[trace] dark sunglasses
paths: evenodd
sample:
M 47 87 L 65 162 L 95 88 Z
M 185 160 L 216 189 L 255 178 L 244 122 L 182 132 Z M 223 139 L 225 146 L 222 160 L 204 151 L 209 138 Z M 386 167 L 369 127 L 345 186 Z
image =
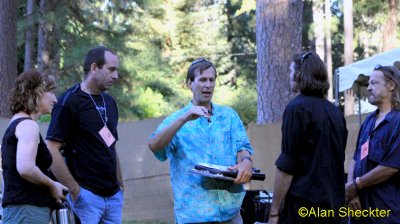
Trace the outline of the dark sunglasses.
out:
M 375 70 L 385 71 L 392 75 L 394 75 L 394 73 L 392 71 L 385 67 L 379 64 L 378 64 L 374 67 L 374 71 Z
M 302 65 L 304 61 L 308 55 L 312 54 L 312 52 L 308 52 L 304 53 L 300 55 L 301 57 L 301 63 Z

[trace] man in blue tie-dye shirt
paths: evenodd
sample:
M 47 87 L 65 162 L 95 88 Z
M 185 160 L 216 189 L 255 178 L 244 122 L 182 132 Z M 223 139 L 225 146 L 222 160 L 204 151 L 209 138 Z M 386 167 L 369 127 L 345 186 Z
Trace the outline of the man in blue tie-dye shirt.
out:
M 194 61 L 189 68 L 186 81 L 193 94 L 192 100 L 188 105 L 168 116 L 151 136 L 149 142 L 149 147 L 160 161 L 170 160 L 170 169 L 172 185 L 174 196 L 174 210 L 177 223 L 228 223 L 232 224 L 243 223 L 240 213 L 241 204 L 245 193 L 242 184 L 249 182 L 252 174 L 252 161 L 250 157 L 253 152 L 244 127 L 237 113 L 231 108 L 217 105 L 211 102 L 217 74 L 214 65 L 209 61 L 201 58 Z M 219 180 L 200 176 L 189 172 L 197 163 L 205 163 L 228 166 L 233 170 L 238 170 L 238 177 L 233 181 Z

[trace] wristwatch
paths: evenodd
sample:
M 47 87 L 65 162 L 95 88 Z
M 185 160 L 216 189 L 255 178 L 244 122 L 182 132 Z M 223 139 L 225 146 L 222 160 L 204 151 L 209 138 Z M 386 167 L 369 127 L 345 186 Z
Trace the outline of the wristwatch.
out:
M 244 160 L 249 160 L 252 164 L 252 159 L 248 156 L 244 156 L 246 157 L 242 157 L 241 162 Z

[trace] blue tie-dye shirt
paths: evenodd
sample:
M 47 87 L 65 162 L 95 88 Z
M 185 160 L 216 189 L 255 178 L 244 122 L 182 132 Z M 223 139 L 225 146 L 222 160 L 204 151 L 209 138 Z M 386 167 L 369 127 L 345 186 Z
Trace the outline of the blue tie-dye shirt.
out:
M 198 163 L 205 163 L 228 166 L 236 164 L 236 156 L 238 151 L 246 150 L 253 154 L 253 150 L 251 146 L 244 127 L 237 113 L 232 108 L 212 104 L 212 115 L 210 123 L 206 118 L 202 117 L 185 123 L 173 138 L 170 144 L 154 155 L 161 161 L 170 160 L 170 172 L 172 185 L 174 196 L 174 208 L 176 220 L 179 224 L 184 223 L 209 222 L 218 222 L 230 220 L 239 212 L 243 198 L 245 193 L 242 185 L 235 184 L 231 181 L 212 179 L 188 172 Z M 192 103 L 167 117 L 159 126 L 156 131 L 151 137 L 157 134 L 188 111 L 194 105 Z

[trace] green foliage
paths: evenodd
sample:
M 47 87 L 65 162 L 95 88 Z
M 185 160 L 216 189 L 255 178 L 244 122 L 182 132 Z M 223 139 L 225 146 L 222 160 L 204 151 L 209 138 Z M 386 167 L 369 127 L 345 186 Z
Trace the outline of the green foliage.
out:
M 172 112 L 170 107 L 168 103 L 164 101 L 163 95 L 160 93 L 154 91 L 150 88 L 144 88 L 146 89 L 140 91 L 135 103 L 137 110 L 136 112 L 139 116 L 139 118 L 158 117 Z
M 61 48 L 60 63 L 60 73 L 57 78 L 59 86 L 58 94 L 83 79 L 82 61 L 84 56 L 89 49 L 98 45 L 105 45 L 118 53 L 120 61 L 119 80 L 110 91 L 117 101 L 121 118 L 125 120 L 143 119 L 165 115 L 187 104 L 191 98 L 191 92 L 186 88 L 185 79 L 186 73 L 191 61 L 198 57 L 206 57 L 214 62 L 218 71 L 217 85 L 214 96 L 215 103 L 232 106 L 237 111 L 246 124 L 256 119 L 256 61 L 255 18 L 256 0 L 233 0 L 223 1 L 201 0 L 134 0 L 130 1 L 108 0 L 104 1 L 94 0 L 60 0 L 48 13 L 42 14 L 37 13 L 39 6 L 37 0 L 35 6 L 36 12 L 33 16 L 35 34 L 37 31 L 37 24 L 41 18 L 58 32 L 59 44 L 53 48 Z M 355 58 L 357 60 L 378 52 L 382 43 L 382 27 L 388 16 L 388 3 L 381 1 L 358 0 L 353 2 Z M 331 0 L 332 21 L 331 28 L 332 34 L 333 68 L 343 66 L 343 0 Z M 18 46 L 18 72 L 23 70 L 25 32 L 29 27 L 26 22 L 26 2 L 20 2 L 17 40 Z M 306 0 L 304 4 L 303 23 L 303 46 L 309 48 L 312 44 L 312 3 L 322 4 L 321 0 L 316 1 Z M 48 119 L 44 116 L 41 120 Z
M 357 0 L 353 1 L 354 43 L 354 60 L 356 61 L 380 52 L 382 47 L 382 36 L 383 26 L 388 18 L 388 1 Z M 343 7 L 343 0 L 331 0 L 331 12 L 332 14 L 331 23 L 333 67 L 335 69 L 344 65 L 343 57 L 344 47 Z M 314 37 L 312 15 L 312 6 L 314 2 L 321 3 L 321 1 L 310 1 L 304 1 L 303 24 L 303 47 L 312 49 L 312 38 Z
M 364 59 L 366 55 L 372 54 L 378 52 L 381 47 L 382 41 L 382 33 L 384 24 L 388 18 L 388 1 L 383 2 L 379 1 L 373 1 L 359 0 L 355 1 L 353 6 L 354 10 L 353 17 L 354 15 L 354 32 L 355 59 L 358 60 Z
M 35 13 L 34 18 L 35 24 L 42 18 L 58 30 L 59 46 L 54 46 L 61 49 L 60 66 L 60 74 L 57 78 L 59 86 L 58 95 L 83 79 L 83 57 L 89 49 L 98 45 L 104 45 L 116 51 L 120 59 L 119 80 L 109 92 L 118 102 L 121 119 L 126 120 L 142 119 L 166 115 L 186 105 L 191 100 L 191 92 L 185 85 L 186 72 L 192 60 L 198 57 L 205 57 L 213 61 L 218 71 L 218 83 L 214 98 L 219 103 L 233 106 L 246 121 L 245 124 L 255 119 L 255 89 L 256 75 L 255 36 L 255 0 L 212 1 L 208 0 L 142 0 L 128 1 L 108 0 L 104 1 L 62 0 L 47 13 L 42 15 Z M 23 64 L 24 35 L 27 28 L 26 18 L 22 9 L 18 25 L 18 38 L 20 60 Z M 252 93 L 247 93 L 250 88 Z M 38 9 L 38 3 L 34 6 Z M 43 121 L 49 118 L 43 117 Z
M 247 84 L 244 80 L 240 80 L 239 83 L 240 89 L 236 92 L 234 97 L 230 105 L 238 113 L 241 118 L 243 123 L 247 126 L 250 122 L 255 121 L 257 114 L 257 93 L 256 86 L 251 84 Z
M 333 67 L 334 69 L 344 65 L 344 59 L 343 55 L 344 51 L 344 31 L 343 12 L 342 8 L 343 6 L 342 1 L 338 0 L 336 0 L 332 2 L 331 7 L 332 16 L 331 20 L 332 22 L 331 26 L 332 30 L 331 29 L 332 33 L 331 39 L 332 43 L 332 57 Z
M 51 118 L 50 114 L 47 114 L 43 115 L 38 118 L 38 122 L 43 123 L 45 123 L 50 122 L 50 118 Z

